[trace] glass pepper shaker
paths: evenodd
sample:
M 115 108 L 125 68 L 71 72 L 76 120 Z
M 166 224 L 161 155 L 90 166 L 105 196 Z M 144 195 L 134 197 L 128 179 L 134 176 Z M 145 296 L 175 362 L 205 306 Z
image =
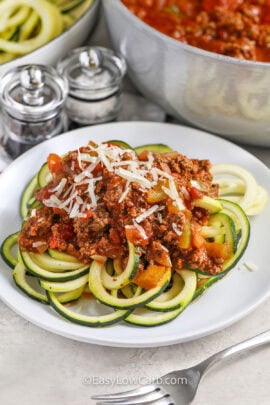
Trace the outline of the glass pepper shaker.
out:
M 59 62 L 57 68 L 59 73 L 63 75 L 68 80 L 69 86 L 69 95 L 66 102 L 66 109 L 68 117 L 74 122 L 81 125 L 86 125 L 106 122 L 114 120 L 117 116 L 121 107 L 121 100 L 122 80 L 126 72 L 126 64 L 123 58 L 109 49 L 101 47 L 83 47 L 70 51 L 66 57 Z
M 68 92 L 68 84 L 65 78 L 61 77 L 54 68 L 41 65 L 25 65 L 13 69 L 2 76 L 0 87 L 0 101 L 2 109 L 2 143 L 5 150 L 11 158 L 15 158 L 33 146 L 43 141 L 51 138 L 67 130 L 67 119 L 64 110 L 64 105 Z

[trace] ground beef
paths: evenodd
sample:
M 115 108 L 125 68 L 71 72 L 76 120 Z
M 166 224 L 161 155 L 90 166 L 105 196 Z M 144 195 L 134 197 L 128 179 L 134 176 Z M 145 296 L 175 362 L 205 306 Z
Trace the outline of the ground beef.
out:
M 202 248 L 193 250 L 192 251 L 187 253 L 186 261 L 188 262 L 190 268 L 193 269 L 199 269 L 207 272 L 211 272 L 211 274 L 216 274 L 220 272 L 221 271 L 221 267 L 224 262 L 225 261 L 221 258 L 210 258 L 207 253 L 206 249 L 203 246 Z
M 180 41 L 208 51 L 243 59 L 268 62 L 270 61 L 269 41 L 270 25 L 270 5 L 268 0 L 161 0 L 122 0 L 123 3 L 135 14 L 145 22 L 162 32 Z
M 86 208 L 92 202 L 87 190 L 87 184 L 80 184 L 80 180 L 74 178 L 82 172 L 78 159 L 78 151 L 72 151 L 62 161 L 62 171 L 54 175 L 52 181 L 45 187 L 38 190 L 36 196 L 40 202 L 46 205 L 50 199 L 54 189 L 63 177 L 67 180 L 61 195 L 67 194 L 71 188 L 77 187 L 78 195 L 85 207 L 85 212 L 78 215 L 72 216 L 66 212 L 67 205 L 60 209 L 49 206 L 43 206 L 32 211 L 31 215 L 25 223 L 19 237 L 19 243 L 22 250 L 40 253 L 46 251 L 48 247 L 69 253 L 84 263 L 90 263 L 92 255 L 101 255 L 112 259 L 121 258 L 124 262 L 128 254 L 127 239 L 139 247 L 141 253 L 140 266 L 145 268 L 149 263 L 181 269 L 187 264 L 194 269 L 198 267 L 214 274 L 221 270 L 223 262 L 209 257 L 205 248 L 197 249 L 192 246 L 186 250 L 179 248 L 178 243 L 187 223 L 190 223 L 191 231 L 195 232 L 203 225 L 208 222 L 209 216 L 208 212 L 201 208 L 193 207 L 194 198 L 191 192 L 193 188 L 191 181 L 198 181 L 203 190 L 194 190 L 201 195 L 217 196 L 218 187 L 212 184 L 211 166 L 209 160 L 190 159 L 176 152 L 160 154 L 153 154 L 153 166 L 173 176 L 175 186 L 178 192 L 186 206 L 185 210 L 179 210 L 171 198 L 165 194 L 159 202 L 159 210 L 138 223 L 134 222 L 137 217 L 153 207 L 154 203 L 148 199 L 148 189 L 135 182 L 131 182 L 126 197 L 120 201 L 127 184 L 126 180 L 104 166 L 97 164 L 93 176 L 102 177 L 96 184 L 95 193 L 97 200 L 97 205 L 93 208 Z M 144 152 L 139 157 L 140 161 L 148 162 L 149 156 L 148 152 Z M 132 152 L 127 152 L 122 155 L 123 161 L 132 159 Z M 80 153 L 89 153 L 87 148 L 81 148 Z M 167 185 L 166 177 L 162 184 Z M 129 228 L 131 237 L 127 237 Z M 152 174 L 146 173 L 149 179 Z M 62 198 L 57 194 L 57 199 Z
M 35 216 L 30 216 L 27 221 L 25 221 L 22 232 L 19 235 L 18 241 L 20 246 L 22 250 L 33 251 L 38 253 L 42 253 L 48 249 L 48 240 L 53 222 L 54 215 L 51 209 L 46 207 L 42 207 L 35 210 Z

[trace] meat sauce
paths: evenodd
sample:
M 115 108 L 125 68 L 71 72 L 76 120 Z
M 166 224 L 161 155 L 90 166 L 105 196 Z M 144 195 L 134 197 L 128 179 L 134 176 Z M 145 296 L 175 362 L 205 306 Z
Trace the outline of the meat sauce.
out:
M 70 152 L 62 158 L 54 154 L 49 155 L 48 162 L 53 178 L 48 185 L 36 191 L 36 199 L 40 202 L 41 206 L 32 210 L 29 217 L 25 222 L 19 237 L 20 248 L 24 251 L 42 253 L 51 248 L 71 254 L 84 263 L 90 263 L 92 255 L 101 255 L 110 258 L 121 258 L 124 266 L 128 253 L 127 239 L 141 249 L 140 269 L 155 265 L 182 269 L 186 263 L 193 268 L 200 268 L 212 274 L 220 272 L 225 259 L 224 255 L 212 251 L 200 234 L 200 228 L 208 223 L 209 215 L 206 210 L 194 206 L 194 201 L 204 195 L 216 197 L 218 193 L 218 186 L 212 183 L 211 166 L 208 160 L 189 159 L 185 156 L 175 152 L 160 154 L 151 154 L 144 152 L 138 156 L 136 165 L 142 167 L 141 173 L 146 172 L 144 182 L 151 181 L 151 173 L 156 170 L 164 174 L 153 188 L 147 188 L 134 181 L 129 181 L 123 177 L 134 158 L 134 151 L 123 152 L 119 147 L 120 159 L 115 164 L 122 169 L 111 170 L 98 160 L 94 164 L 91 175 L 85 175 L 90 161 L 80 161 L 80 156 L 91 156 L 97 160 L 95 149 L 92 145 Z M 164 191 L 170 182 L 167 178 L 171 178 L 184 204 L 183 209 L 180 210 Z M 156 211 L 139 221 L 137 217 L 152 209 Z M 90 183 L 95 183 L 94 196 L 89 187 Z M 200 189 L 194 186 L 194 180 L 200 184 Z M 152 172 L 144 170 L 150 165 Z M 54 203 L 62 200 L 62 205 Z M 96 202 L 92 202 L 95 196 Z
M 212 52 L 242 59 L 266 62 L 270 62 L 270 0 L 122 0 L 123 3 L 135 14 L 146 23 L 172 38 L 199 48 Z

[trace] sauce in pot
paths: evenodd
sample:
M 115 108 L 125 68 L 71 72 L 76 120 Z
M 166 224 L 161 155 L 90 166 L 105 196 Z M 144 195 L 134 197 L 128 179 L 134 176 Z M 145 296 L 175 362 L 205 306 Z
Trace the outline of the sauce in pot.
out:
M 138 17 L 146 23 L 167 35 L 177 40 L 208 51 L 247 60 L 270 62 L 270 0 L 122 0 L 123 3 Z

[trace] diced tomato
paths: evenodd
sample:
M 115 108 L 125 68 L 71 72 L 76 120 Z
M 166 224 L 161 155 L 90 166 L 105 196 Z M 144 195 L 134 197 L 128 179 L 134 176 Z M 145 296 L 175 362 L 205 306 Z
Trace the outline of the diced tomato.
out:
M 262 8 L 261 19 L 261 23 L 264 24 L 270 24 L 270 0 L 269 2 L 268 0 Z M 269 4 L 267 4 L 268 2 Z
M 215 7 L 221 7 L 232 11 L 236 9 L 243 1 L 244 0 L 202 0 L 202 6 L 201 6 L 203 10 L 208 12 L 212 11 Z
M 177 3 L 177 5 L 182 13 L 188 16 L 193 16 L 196 10 L 196 6 L 197 6 L 196 2 L 192 1 L 182 0 L 178 0 Z
M 232 249 L 230 245 L 225 243 L 223 244 L 222 244 L 215 242 L 206 242 L 205 245 L 209 257 L 216 258 L 223 258 L 224 260 L 229 259 L 232 255 L 233 254 Z
M 109 232 L 109 235 L 111 240 L 113 244 L 120 244 L 121 242 L 120 236 L 116 229 L 115 228 L 111 228 Z
M 192 187 L 189 189 L 189 193 L 192 199 L 194 200 L 199 199 L 203 197 L 203 193 L 198 189 L 196 187 Z
M 207 225 L 209 221 L 209 217 L 206 215 L 204 216 L 203 217 L 201 220 L 204 225 Z
M 63 170 L 63 163 L 62 159 L 59 155 L 52 153 L 48 156 L 47 160 L 49 169 L 51 173 L 61 173 Z
M 65 210 L 60 208 L 54 207 L 53 210 L 54 214 L 62 215 L 66 213 L 66 211 Z
M 101 173 L 102 175 L 102 166 L 99 162 L 99 165 L 98 163 L 94 169 L 93 169 L 92 173 L 94 177 L 99 176 Z
M 57 238 L 53 236 L 52 235 L 49 239 L 49 246 L 51 249 L 55 249 L 60 248 L 60 243 L 61 241 Z
M 139 286 L 146 290 L 157 287 L 161 281 L 166 272 L 171 271 L 170 268 L 164 266 L 150 265 L 144 270 L 137 273 L 135 277 L 132 281 Z
M 37 201 L 41 201 L 42 202 L 44 200 L 48 199 L 51 195 L 52 193 L 50 192 L 48 187 L 43 187 L 45 188 L 37 189 L 35 193 L 35 198 L 36 196 Z
M 135 245 L 142 246 L 142 247 L 147 246 L 149 242 L 149 238 L 145 233 L 141 232 L 134 226 L 135 227 L 131 226 L 125 229 L 126 233 L 127 240 Z
M 192 244 L 195 248 L 199 249 L 203 247 L 204 246 L 206 242 L 202 235 L 198 232 L 194 232 L 192 235 Z
M 91 210 L 88 210 L 84 211 L 85 216 L 86 215 L 85 219 L 87 219 L 87 220 L 91 218 L 92 216 L 93 218 L 93 211 Z

